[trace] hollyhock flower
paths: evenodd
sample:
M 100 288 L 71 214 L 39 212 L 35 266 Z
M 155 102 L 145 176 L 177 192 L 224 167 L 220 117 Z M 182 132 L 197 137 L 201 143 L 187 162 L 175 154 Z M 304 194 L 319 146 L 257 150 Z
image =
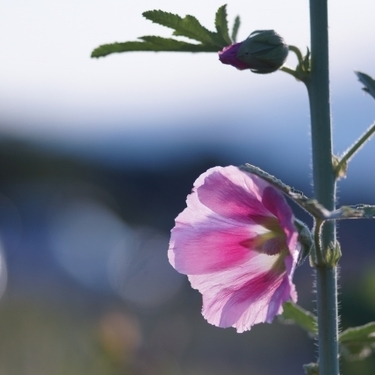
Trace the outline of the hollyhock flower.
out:
M 192 193 L 187 198 L 187 207 L 177 217 L 172 231 L 168 254 L 170 263 L 179 272 L 187 275 L 192 287 L 200 291 L 203 297 L 202 313 L 209 323 L 221 327 L 235 327 L 239 333 L 248 330 L 255 324 L 263 322 L 271 322 L 276 315 L 282 313 L 282 304 L 287 301 L 296 301 L 297 297 L 292 278 L 297 261 L 300 248 L 297 231 L 293 223 L 294 219 L 292 212 L 281 193 L 265 181 L 234 166 L 211 168 L 196 180 Z
M 288 46 L 284 41 L 282 37 L 273 30 L 258 30 L 251 33 L 245 41 L 228 46 L 219 52 L 219 60 L 224 64 L 228 64 L 233 66 L 240 70 L 250 69 L 252 72 L 264 74 L 273 72 L 279 69 L 284 63 L 287 57 L 289 50 Z

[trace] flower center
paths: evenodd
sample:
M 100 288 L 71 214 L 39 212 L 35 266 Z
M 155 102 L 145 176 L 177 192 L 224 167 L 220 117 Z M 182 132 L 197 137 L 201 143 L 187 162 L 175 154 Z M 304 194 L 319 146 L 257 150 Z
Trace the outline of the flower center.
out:
M 286 236 L 284 232 L 280 226 L 276 218 L 267 218 L 263 219 L 261 224 L 265 230 L 264 232 L 257 235 L 251 242 L 251 247 L 258 252 L 263 253 L 269 255 L 273 255 L 280 254 L 287 251 L 286 240 Z

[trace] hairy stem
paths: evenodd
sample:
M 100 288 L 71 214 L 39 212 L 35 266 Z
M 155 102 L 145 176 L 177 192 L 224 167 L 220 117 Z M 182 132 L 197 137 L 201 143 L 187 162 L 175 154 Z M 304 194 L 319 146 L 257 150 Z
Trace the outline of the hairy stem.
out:
M 311 46 L 311 74 L 305 81 L 308 91 L 310 104 L 311 118 L 313 177 L 315 198 L 325 207 L 331 211 L 335 209 L 335 175 L 332 163 L 332 139 L 330 109 L 329 82 L 328 26 L 328 19 L 327 0 L 310 0 Z M 320 375 L 339 375 L 338 354 L 338 317 L 337 294 L 337 270 L 335 266 L 319 262 L 316 267 L 317 310 L 318 320 L 319 367 Z M 336 226 L 335 221 L 325 222 L 322 229 L 320 241 L 321 247 L 315 251 L 320 251 L 324 254 L 317 254 L 317 259 L 326 259 L 324 253 L 329 245 L 336 242 Z

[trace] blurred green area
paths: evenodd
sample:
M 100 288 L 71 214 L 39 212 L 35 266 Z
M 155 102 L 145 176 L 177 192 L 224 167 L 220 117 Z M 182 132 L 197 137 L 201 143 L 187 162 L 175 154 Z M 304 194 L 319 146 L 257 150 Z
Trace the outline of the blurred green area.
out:
M 0 149 L 0 235 L 2 246 L 0 289 L 3 293 L 0 303 L 0 375 L 61 375 L 65 374 L 148 375 L 179 375 L 302 374 L 302 365 L 316 360 L 314 343 L 298 327 L 281 325 L 277 322 L 256 326 L 249 332 L 240 335 L 231 329 L 221 329 L 208 325 L 201 316 L 201 295 L 189 287 L 186 277 L 178 274 L 169 266 L 167 258 L 168 236 L 176 215 L 184 208 L 186 196 L 191 190 L 193 181 L 210 166 L 229 164 L 225 159 L 214 157 L 203 158 L 189 165 L 155 169 L 122 168 L 76 159 L 15 141 L 3 140 Z M 345 226 L 341 236 L 344 255 L 343 261 L 341 302 L 343 327 L 375 320 L 374 269 L 362 274 L 361 269 L 373 259 L 371 237 L 365 240 L 371 224 L 361 225 L 363 232 L 359 237 Z M 297 271 L 295 280 L 301 304 L 313 310 L 312 273 L 306 261 Z M 343 360 L 343 374 L 373 374 L 375 370 L 374 356 L 363 362 L 348 364 Z M 367 244 L 357 264 L 358 253 L 351 252 L 345 264 L 345 249 L 360 248 L 361 244 Z

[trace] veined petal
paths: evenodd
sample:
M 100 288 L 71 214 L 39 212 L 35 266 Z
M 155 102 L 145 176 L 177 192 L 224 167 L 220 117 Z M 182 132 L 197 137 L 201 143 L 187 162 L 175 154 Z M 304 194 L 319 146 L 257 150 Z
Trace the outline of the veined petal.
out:
M 176 225 L 172 230 L 168 255 L 170 262 L 179 272 L 187 274 L 193 288 L 198 289 L 203 295 L 203 314 L 209 323 L 222 327 L 235 327 L 239 333 L 250 329 L 252 325 L 262 322 L 271 322 L 275 315 L 282 313 L 282 304 L 289 300 L 295 301 L 297 297 L 292 279 L 300 248 L 298 241 L 298 233 L 293 223 L 294 217 L 282 194 L 265 181 L 254 175 L 244 172 L 233 166 L 212 168 L 198 178 L 194 185 L 193 192 L 187 197 L 187 207 L 176 219 Z
M 252 233 L 250 228 L 243 226 L 231 226 L 225 223 L 212 219 L 193 226 L 186 224 L 177 224 L 172 231 L 169 252 L 169 258 L 170 262 L 179 272 L 190 275 L 205 274 L 216 272 L 235 266 L 239 266 L 245 261 L 250 259 L 254 256 L 254 252 L 250 251 L 247 244 L 251 241 L 250 237 L 255 237 L 257 233 Z
M 263 322 L 271 322 L 276 314 L 280 312 L 280 306 L 286 301 L 291 299 L 290 294 L 291 288 L 285 267 L 282 262 L 276 267 L 280 260 L 280 255 L 270 256 L 262 254 L 257 255 L 239 267 L 234 267 L 219 273 L 214 273 L 209 275 L 189 276 L 192 287 L 199 290 L 203 296 L 203 306 L 202 313 L 209 323 L 224 328 L 234 326 L 239 333 L 248 330 L 255 324 Z
M 248 173 L 240 171 L 237 167 L 217 168 L 209 169 L 203 176 L 203 184 L 201 179 L 197 180 L 195 185 L 198 198 L 200 203 L 219 215 L 224 218 L 231 219 L 238 221 L 243 221 L 248 224 L 252 218 L 259 222 L 259 218 L 270 216 L 271 212 L 266 208 L 262 202 L 262 198 L 265 188 L 269 186 L 255 175 L 250 178 Z

